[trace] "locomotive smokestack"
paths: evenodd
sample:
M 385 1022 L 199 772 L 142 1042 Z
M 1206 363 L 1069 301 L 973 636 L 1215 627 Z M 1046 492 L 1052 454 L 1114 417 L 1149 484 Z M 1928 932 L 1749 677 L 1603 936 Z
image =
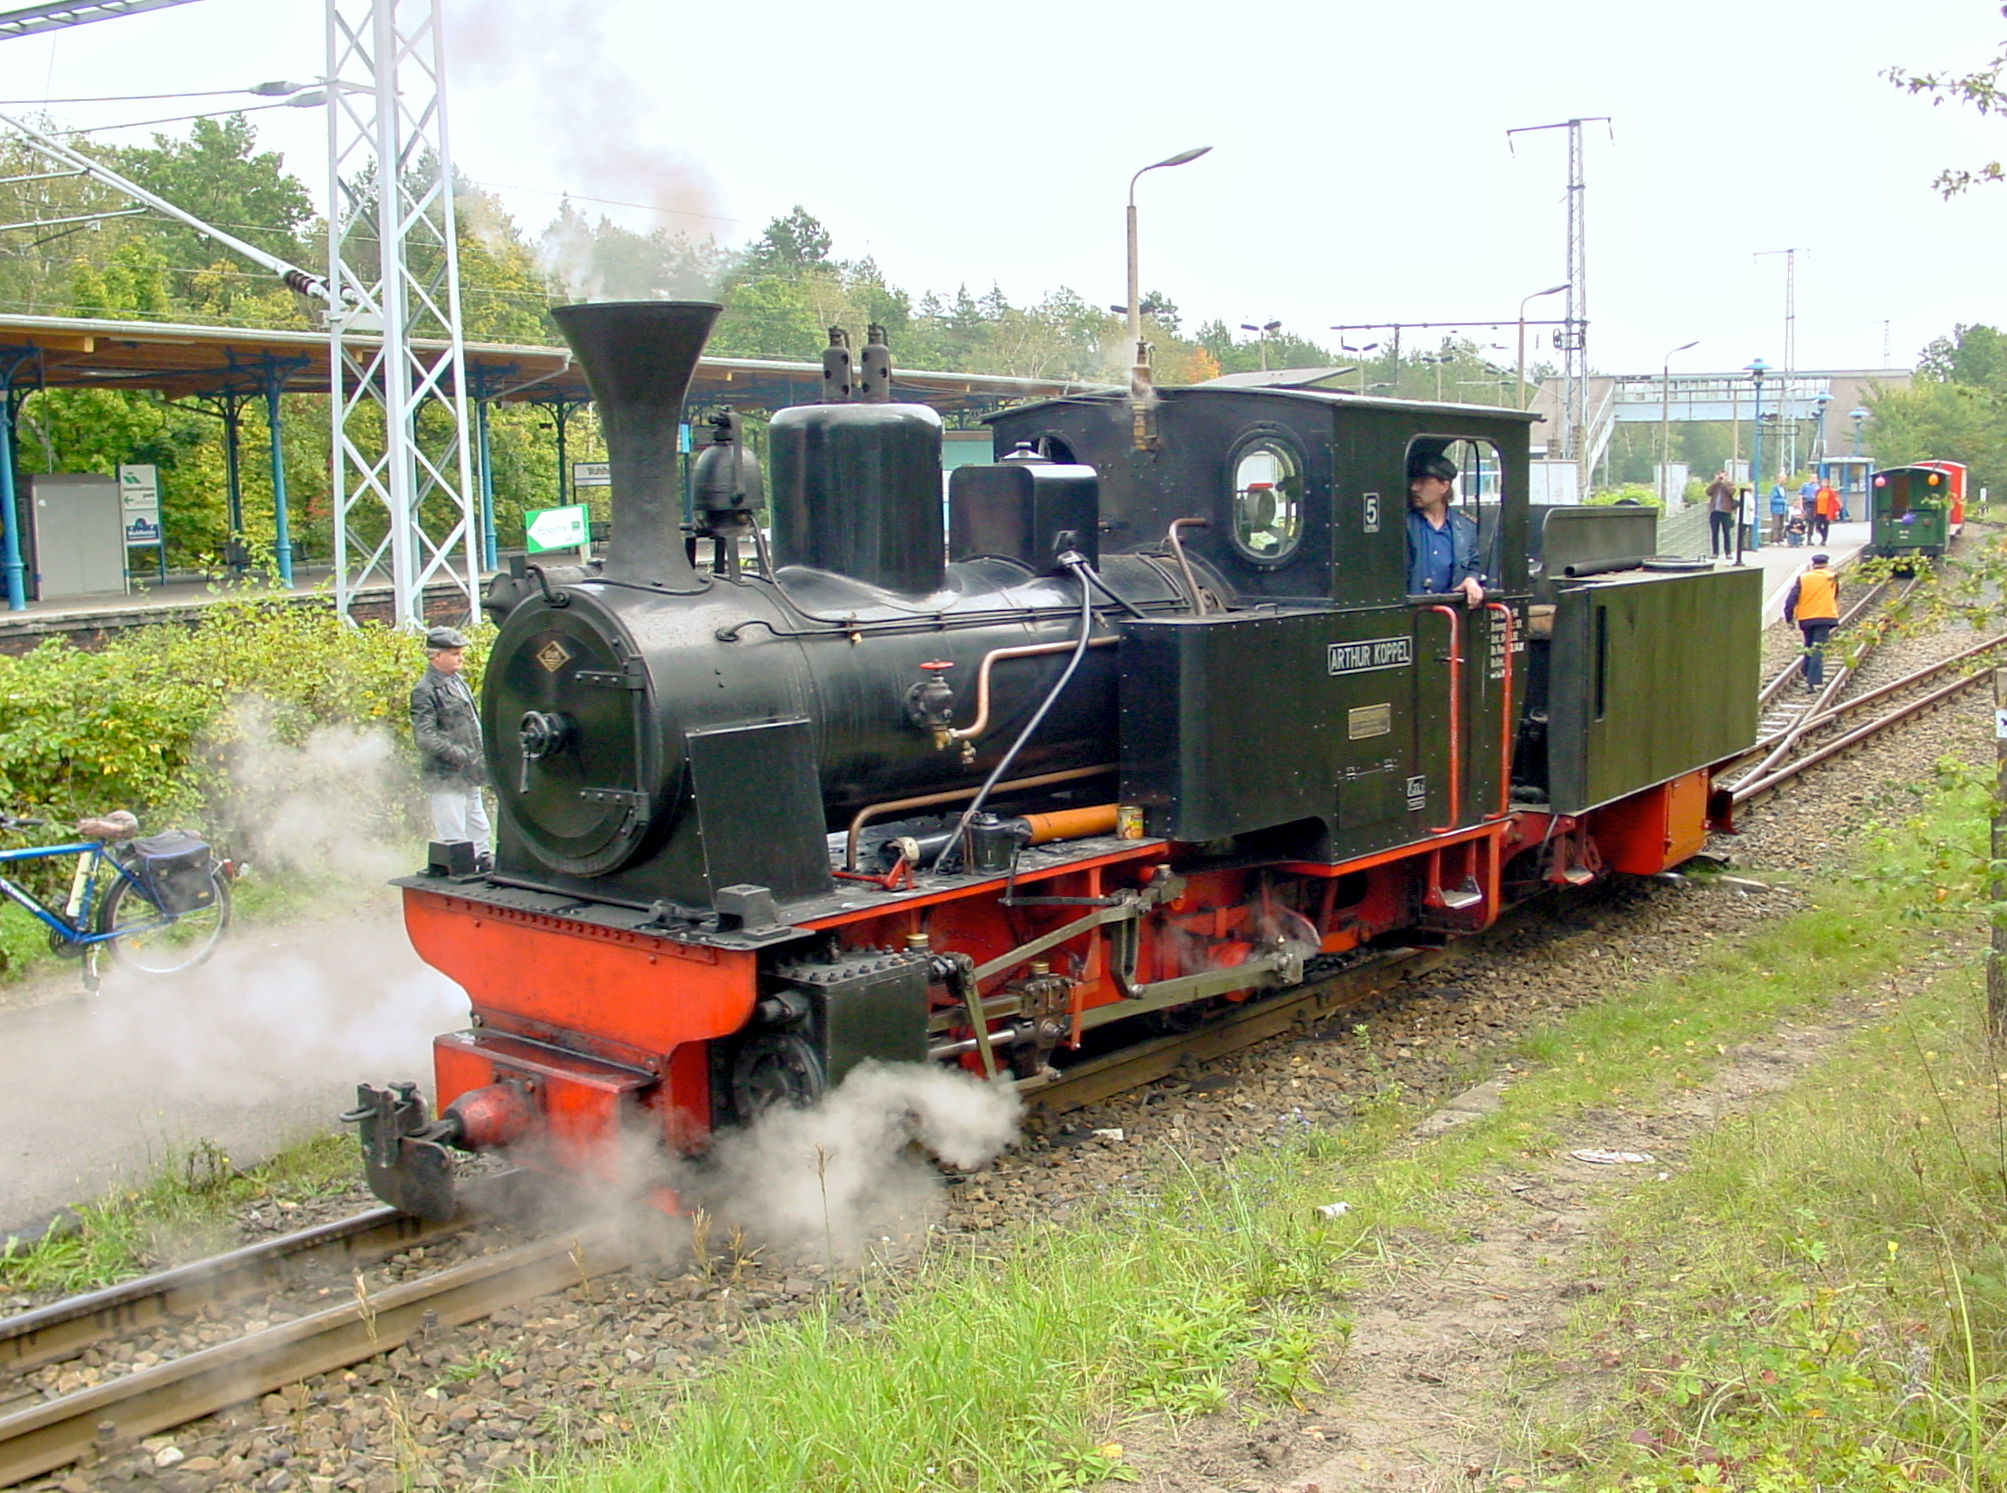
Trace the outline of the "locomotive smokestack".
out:
M 605 573 L 615 578 L 683 586 L 696 580 L 683 537 L 678 432 L 685 397 L 706 339 L 722 308 L 715 303 L 651 301 L 565 305 L 552 310 L 586 377 L 608 445 L 613 520 Z

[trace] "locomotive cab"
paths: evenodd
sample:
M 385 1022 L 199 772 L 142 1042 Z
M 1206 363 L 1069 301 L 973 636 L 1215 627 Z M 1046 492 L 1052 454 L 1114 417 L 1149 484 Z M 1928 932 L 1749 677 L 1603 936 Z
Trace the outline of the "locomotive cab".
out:
M 993 417 L 999 449 L 1060 450 L 1098 476 L 1103 546 L 1149 557 L 1173 573 L 1200 564 L 1227 584 L 1220 597 L 1193 588 L 1193 607 L 1178 617 L 1121 620 L 1121 799 L 1142 805 L 1149 830 L 1181 843 L 1256 838 L 1266 850 L 1330 865 L 1422 838 L 1469 829 L 1507 813 L 1514 717 L 1512 663 L 1525 650 L 1527 416 L 1499 409 L 1426 405 L 1304 389 L 1200 387 L 1159 391 L 1154 449 L 1135 451 L 1123 401 L 1110 395 L 1054 401 Z M 1449 459 L 1459 471 L 1456 501 L 1476 522 L 1487 599 L 1409 595 L 1409 471 L 1428 457 Z M 1429 890 L 1444 920 L 1486 921 L 1497 909 Z M 1457 850 L 1456 887 L 1478 879 Z

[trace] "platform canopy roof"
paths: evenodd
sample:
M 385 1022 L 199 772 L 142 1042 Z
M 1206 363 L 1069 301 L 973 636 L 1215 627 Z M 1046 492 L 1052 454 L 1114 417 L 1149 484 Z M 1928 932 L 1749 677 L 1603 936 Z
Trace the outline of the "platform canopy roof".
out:
M 36 367 L 15 374 L 15 388 L 48 387 L 144 389 L 175 398 L 262 393 L 270 379 L 282 378 L 286 393 L 326 393 L 329 389 L 329 338 L 316 332 L 17 315 L 0 317 L 0 355 L 33 350 Z M 584 376 L 566 348 L 469 343 L 464 348 L 470 395 L 504 402 L 589 400 Z M 822 383 L 820 364 L 708 357 L 700 361 L 690 392 L 691 403 L 772 409 L 819 400 Z M 1054 396 L 1095 386 L 1062 380 L 906 370 L 894 367 L 893 396 L 946 414 L 991 410 L 1005 403 Z M 445 344 L 420 340 L 413 344 L 418 355 L 444 356 Z

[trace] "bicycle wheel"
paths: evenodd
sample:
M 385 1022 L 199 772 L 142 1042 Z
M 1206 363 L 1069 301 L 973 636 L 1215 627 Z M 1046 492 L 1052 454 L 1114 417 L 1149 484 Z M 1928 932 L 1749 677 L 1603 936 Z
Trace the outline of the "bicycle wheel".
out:
M 119 877 L 108 890 L 97 919 L 97 932 L 113 936 L 93 952 L 108 949 L 115 963 L 138 972 L 161 975 L 177 973 L 202 963 L 213 951 L 230 921 L 230 890 L 228 882 L 212 866 L 211 875 L 215 896 L 210 905 L 173 916 L 162 912 L 136 883 Z

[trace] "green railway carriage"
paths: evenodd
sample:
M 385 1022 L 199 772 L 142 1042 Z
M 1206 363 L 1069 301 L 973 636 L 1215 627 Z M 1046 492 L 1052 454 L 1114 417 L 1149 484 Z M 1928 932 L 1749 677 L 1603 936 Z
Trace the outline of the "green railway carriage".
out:
M 1954 462 L 1928 462 L 1877 471 L 1869 485 L 1870 553 L 1887 558 L 1932 557 L 1942 556 L 1962 508 L 1964 467 Z

